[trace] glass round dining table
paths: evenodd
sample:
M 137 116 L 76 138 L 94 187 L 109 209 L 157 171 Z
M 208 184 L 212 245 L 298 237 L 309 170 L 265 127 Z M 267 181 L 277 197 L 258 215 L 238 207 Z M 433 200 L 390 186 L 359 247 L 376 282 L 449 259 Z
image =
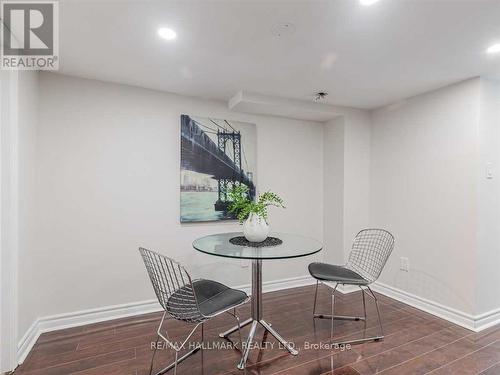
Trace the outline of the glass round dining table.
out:
M 290 342 L 286 340 L 267 322 L 262 318 L 262 260 L 286 259 L 302 257 L 314 254 L 322 250 L 322 243 L 314 239 L 299 235 L 284 233 L 271 233 L 270 236 L 280 239 L 282 243 L 278 245 L 259 247 L 241 245 L 237 245 L 230 242 L 232 238 L 243 236 L 242 232 L 233 232 L 231 233 L 225 233 L 209 235 L 196 239 L 193 243 L 193 247 L 200 252 L 215 256 L 240 259 L 252 259 L 252 265 L 251 317 L 240 324 L 240 328 L 251 323 L 251 326 L 242 357 L 238 366 L 239 370 L 244 368 L 251 348 L 256 329 L 259 324 L 270 333 L 293 355 L 297 355 L 298 353 Z M 226 339 L 232 333 L 238 330 L 238 325 L 218 335 Z

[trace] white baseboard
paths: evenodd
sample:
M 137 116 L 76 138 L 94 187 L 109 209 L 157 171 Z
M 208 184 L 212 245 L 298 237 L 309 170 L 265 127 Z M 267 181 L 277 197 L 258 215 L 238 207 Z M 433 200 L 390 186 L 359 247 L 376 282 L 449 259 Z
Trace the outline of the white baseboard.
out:
M 160 307 L 156 300 L 145 301 L 105 307 L 39 318 L 31 326 L 18 344 L 18 363 L 23 362 L 42 333 L 116 319 L 160 311 Z M 500 308 L 475 316 L 457 310 L 381 283 L 375 283 L 372 289 L 389 297 L 454 323 L 477 332 L 489 327 L 500 323 Z M 316 280 L 309 275 L 278 280 L 263 282 L 263 292 L 269 292 L 315 284 Z M 340 285 L 338 289 L 341 293 L 345 294 L 358 291 L 357 287 Z M 250 284 L 234 287 L 243 290 L 250 294 L 251 290 Z
M 348 294 L 353 292 L 360 291 L 359 287 L 358 287 L 354 285 L 350 285 L 338 284 L 336 288 L 336 291 L 340 292 L 342 294 Z M 331 282 L 323 281 L 321 283 L 326 285 L 331 288 L 335 288 L 335 282 Z
M 20 365 L 23 362 L 42 333 L 100 322 L 127 317 L 161 311 L 161 307 L 156 300 L 145 301 L 98 308 L 39 318 L 33 323 L 18 344 L 17 358 Z M 315 284 L 316 281 L 309 275 L 303 276 L 271 281 L 263 282 L 263 292 L 268 292 Z M 251 294 L 251 284 L 234 287 Z
M 475 320 L 474 331 L 480 331 L 498 324 L 500 324 L 500 308 L 498 308 L 479 315 L 475 317 Z
M 69 313 L 50 316 L 37 319 L 31 326 L 18 344 L 18 361 L 20 365 L 23 362 L 42 333 L 100 322 L 154 312 L 161 311 L 161 307 L 155 299 L 148 301 L 144 301 L 85 310 Z
M 424 311 L 473 331 L 478 332 L 500 323 L 500 308 L 478 315 L 472 315 L 427 299 L 415 295 L 391 286 L 376 282 L 370 287 L 379 293 Z M 351 285 L 338 285 L 337 290 L 343 294 L 359 291 L 358 287 Z
M 309 275 L 305 275 L 303 276 L 283 279 L 279 280 L 265 281 L 263 283 L 263 293 L 269 292 L 287 289 L 316 284 L 316 280 Z M 233 287 L 244 291 L 250 295 L 251 293 L 251 285 L 245 284 L 246 285 L 237 286 Z
M 472 315 L 464 312 L 418 296 L 408 292 L 377 282 L 373 285 L 372 289 L 384 295 L 419 309 L 473 331 L 478 332 L 492 326 L 500 323 L 500 308 L 480 315 Z

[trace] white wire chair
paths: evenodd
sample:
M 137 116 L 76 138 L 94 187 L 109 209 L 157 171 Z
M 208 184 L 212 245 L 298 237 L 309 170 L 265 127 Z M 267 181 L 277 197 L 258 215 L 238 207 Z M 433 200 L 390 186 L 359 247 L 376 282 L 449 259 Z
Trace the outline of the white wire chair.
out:
M 347 263 L 343 266 L 333 265 L 318 262 L 309 264 L 309 271 L 312 276 L 317 279 L 313 309 L 313 318 L 331 319 L 331 339 L 333 342 L 334 332 L 334 320 L 345 320 L 364 321 L 366 333 L 366 308 L 365 293 L 374 299 L 377 311 L 378 320 L 380 328 L 380 335 L 360 339 L 345 341 L 336 344 L 354 344 L 369 341 L 378 341 L 384 338 L 383 329 L 378 301 L 376 296 L 371 289 L 369 285 L 376 281 L 379 277 L 394 247 L 394 238 L 392 234 L 383 229 L 363 229 L 355 237 Z M 364 314 L 364 317 L 335 315 L 335 295 L 338 285 L 355 285 L 361 289 Z M 332 289 L 331 300 L 331 314 L 316 314 L 316 308 L 318 289 L 320 282 Z
M 202 348 L 200 343 L 179 358 L 179 354 L 199 326 L 201 325 L 201 342 L 203 342 L 203 323 L 208 320 L 225 312 L 230 314 L 236 319 L 240 336 L 240 346 L 242 342 L 239 317 L 236 313 L 236 307 L 248 302 L 249 298 L 243 291 L 235 290 L 215 281 L 202 279 L 192 280 L 189 274 L 181 264 L 170 258 L 150 250 L 138 248 L 144 263 L 158 300 L 164 311 L 162 318 L 157 331 L 157 342 L 160 337 L 168 346 L 175 351 L 175 361 L 157 373 L 157 375 L 165 373 L 173 368 L 176 375 L 178 364 Z M 163 335 L 162 328 L 167 314 L 175 319 L 196 325 L 180 344 L 169 339 L 167 331 Z M 158 346 L 156 345 L 151 361 L 149 374 L 151 375 Z

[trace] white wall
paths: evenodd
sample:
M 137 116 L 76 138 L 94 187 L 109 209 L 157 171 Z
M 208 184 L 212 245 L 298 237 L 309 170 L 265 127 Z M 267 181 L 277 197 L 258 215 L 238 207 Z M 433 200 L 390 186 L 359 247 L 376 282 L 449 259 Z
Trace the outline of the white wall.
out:
M 358 231 L 369 226 L 370 165 L 370 117 L 367 111 L 348 109 L 341 115 L 325 124 L 324 147 L 324 226 L 325 250 L 323 254 L 325 262 L 337 264 L 344 264 L 347 259 L 354 238 Z
M 269 214 L 273 230 L 299 233 L 323 240 L 323 128 L 320 124 L 274 117 L 245 115 L 228 112 L 224 104 L 199 100 L 142 89 L 45 73 L 40 74 L 40 119 L 37 137 L 37 168 L 36 181 L 37 197 L 35 246 L 23 265 L 28 272 L 22 272 L 20 283 L 28 293 L 21 311 L 21 334 L 27 329 L 33 318 L 155 298 L 136 248 L 142 246 L 158 250 L 183 262 L 197 276 L 213 278 L 232 285 L 249 284 L 250 268 L 242 269 L 239 261 L 213 257 L 195 252 L 190 245 L 193 239 L 207 234 L 241 229 L 236 223 L 224 223 L 180 225 L 179 220 L 179 116 L 183 113 L 252 122 L 257 124 L 258 172 L 259 190 L 271 189 L 282 195 L 287 205 L 287 210 L 274 210 Z M 273 280 L 307 275 L 307 266 L 315 257 L 301 259 L 268 261 L 264 265 L 264 280 Z
M 137 251 L 139 245 L 155 249 L 181 260 L 197 276 L 213 278 L 232 285 L 249 284 L 250 268 L 242 268 L 239 261 L 212 257 L 195 252 L 191 246 L 192 239 L 206 234 L 240 229 L 235 223 L 179 224 L 179 116 L 183 113 L 257 123 L 258 175 L 259 189 L 271 189 L 284 196 L 288 209 L 271 211 L 272 230 L 295 232 L 324 240 L 325 252 L 309 258 L 267 262 L 264 266 L 264 280 L 275 280 L 306 275 L 308 262 L 321 259 L 333 263 L 343 263 L 348 253 L 353 237 L 361 228 L 373 226 L 386 228 L 396 235 L 396 247 L 380 282 L 469 314 L 481 313 L 498 307 L 498 271 L 498 203 L 500 199 L 496 180 L 484 180 L 484 161 L 493 159 L 496 176 L 498 168 L 497 98 L 498 86 L 474 79 L 423 95 L 369 113 L 351 109 L 324 125 L 275 117 L 231 113 L 223 104 L 126 86 L 45 73 L 40 73 L 39 121 L 35 132 L 32 109 L 38 104 L 36 96 L 24 97 L 25 115 L 24 181 L 26 202 L 19 202 L 25 233 L 20 248 L 19 336 L 23 335 L 36 318 L 119 304 L 154 299 L 153 294 Z M 410 273 L 401 272 L 398 267 L 401 255 L 410 258 Z M 27 80 L 25 86 L 36 90 L 37 80 Z
M 323 261 L 335 264 L 343 264 L 344 260 L 344 167 L 345 163 L 344 158 L 344 150 L 345 116 L 339 116 L 325 124 L 324 139 L 324 206 L 323 210 L 324 220 L 324 242 Z
M 26 254 L 31 244 L 33 227 L 35 156 L 34 147 L 36 136 L 36 125 L 38 113 L 37 106 L 37 100 L 38 94 L 37 83 L 38 76 L 36 72 L 28 71 L 1 71 L 0 76 L 0 95 L 1 183 L 1 224 L 0 237 L 1 241 L 0 254 L 0 283 L 2 291 L 0 299 L 0 372 L 11 370 L 17 362 L 17 348 L 16 344 L 20 336 L 17 322 L 18 308 L 21 304 L 23 295 L 19 293 L 18 276 L 18 265 Z
M 500 82 L 481 78 L 480 86 L 479 131 L 479 141 L 480 159 L 478 171 L 478 230 L 477 279 L 476 314 L 482 314 L 500 308 L 500 182 Z M 487 168 L 491 168 L 493 174 L 492 178 L 487 178 L 486 173 Z
M 396 242 L 395 249 L 380 280 L 382 283 L 469 314 L 475 313 L 476 239 L 478 218 L 477 197 L 478 144 L 477 140 L 479 107 L 479 79 L 473 79 L 409 99 L 400 103 L 374 111 L 372 115 L 371 156 L 371 225 L 385 228 L 395 234 Z M 400 257 L 408 257 L 410 262 L 410 273 L 399 271 Z
M 36 244 L 34 236 L 36 225 L 34 214 L 36 208 L 35 204 L 36 144 L 36 137 L 38 117 L 38 73 L 33 71 L 25 71 L 19 73 L 19 98 L 18 103 L 19 113 L 18 117 L 19 155 L 19 177 L 18 218 L 19 222 L 18 263 L 23 266 L 21 270 L 22 274 L 18 278 L 18 309 L 27 313 L 19 316 L 18 327 L 18 341 L 21 337 L 25 328 L 31 324 L 35 318 L 35 313 L 26 307 L 30 305 L 33 294 L 28 279 L 34 268 L 24 268 L 25 265 L 39 266 L 31 262 L 32 250 L 36 248 Z
M 346 120 L 344 138 L 344 259 L 346 260 L 352 246 L 353 239 L 360 230 L 369 227 L 370 217 L 370 162 L 371 119 L 368 112 L 360 110 L 351 110 L 345 116 Z
M 17 129 L 18 73 L 14 71 L 0 71 L 0 198 L 0 284 L 1 288 L 0 299 L 0 373 L 6 372 L 12 369 L 15 363 L 16 351 L 12 343 L 17 338 L 16 325 L 17 304 L 16 293 L 16 279 L 18 238 L 17 225 L 17 204 L 18 190 L 17 167 L 18 161 L 17 148 L 18 144 Z

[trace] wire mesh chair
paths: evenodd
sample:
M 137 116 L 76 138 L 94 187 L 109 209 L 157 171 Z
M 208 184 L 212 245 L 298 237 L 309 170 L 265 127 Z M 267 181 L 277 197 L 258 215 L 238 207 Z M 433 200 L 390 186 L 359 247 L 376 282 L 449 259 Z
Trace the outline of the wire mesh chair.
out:
M 384 337 L 379 305 L 376 297 L 369 285 L 376 281 L 379 277 L 394 247 L 394 238 L 392 234 L 385 230 L 381 229 L 363 229 L 355 237 L 349 257 L 347 262 L 344 266 L 332 265 L 325 263 L 311 263 L 309 266 L 309 273 L 317 280 L 314 300 L 313 313 L 313 318 L 318 318 L 331 319 L 331 340 L 333 340 L 334 332 L 334 320 L 345 320 L 364 321 L 366 333 L 366 308 L 365 293 L 374 299 L 376 307 L 380 329 L 380 335 L 355 340 L 345 341 L 337 344 L 351 344 L 360 343 L 368 341 L 379 341 Z M 335 298 L 334 294 L 339 284 L 346 285 L 354 285 L 359 287 L 362 292 L 362 296 L 364 317 L 335 315 Z M 316 306 L 319 282 L 331 288 L 332 292 L 331 314 L 327 315 L 323 314 L 316 314 Z
M 173 368 L 176 375 L 178 364 L 202 348 L 200 343 L 179 358 L 179 353 L 197 329 L 201 324 L 201 342 L 203 342 L 203 323 L 208 320 L 225 312 L 230 314 L 236 319 L 240 336 L 240 346 L 242 343 L 239 317 L 236 313 L 236 307 L 248 302 L 249 298 L 243 291 L 235 290 L 215 281 L 202 279 L 192 280 L 189 274 L 181 264 L 172 259 L 147 249 L 138 248 L 144 263 L 158 300 L 164 311 L 162 318 L 157 331 L 157 343 L 159 338 L 165 341 L 169 347 L 175 351 L 175 361 L 160 371 L 157 375 L 165 373 Z M 167 314 L 175 319 L 196 325 L 181 343 L 174 342 L 169 339 L 167 331 L 163 335 L 162 328 Z M 156 344 L 150 366 L 150 375 L 153 369 L 154 360 L 158 346 Z

